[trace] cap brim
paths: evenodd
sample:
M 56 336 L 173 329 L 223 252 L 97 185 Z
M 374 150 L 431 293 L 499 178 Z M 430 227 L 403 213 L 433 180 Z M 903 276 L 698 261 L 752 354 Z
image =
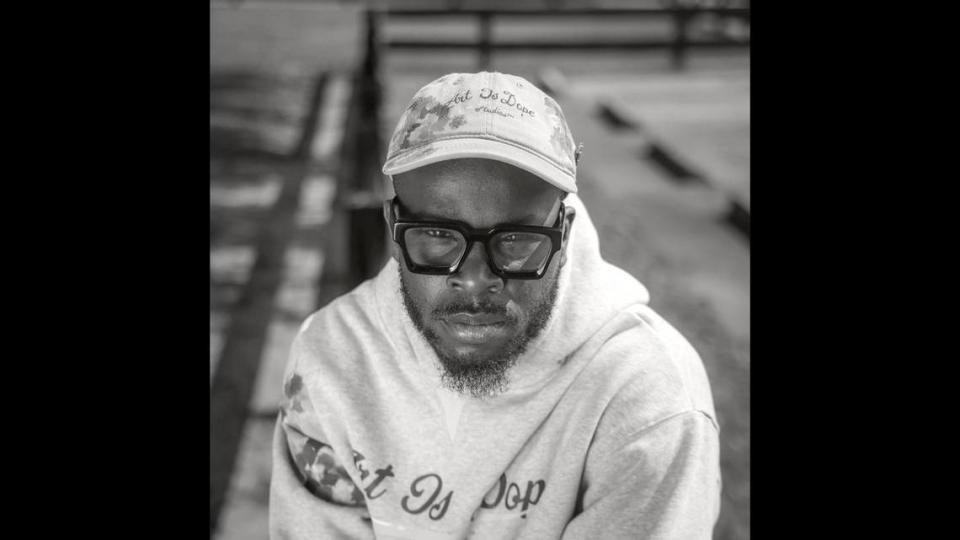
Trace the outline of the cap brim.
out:
M 470 158 L 482 158 L 495 160 L 515 166 L 531 173 L 565 192 L 576 193 L 577 189 L 574 176 L 552 162 L 537 154 L 505 141 L 492 140 L 485 138 L 457 138 L 437 141 L 422 146 L 409 149 L 388 160 L 381 169 L 385 175 L 395 175 L 434 163 L 453 159 Z

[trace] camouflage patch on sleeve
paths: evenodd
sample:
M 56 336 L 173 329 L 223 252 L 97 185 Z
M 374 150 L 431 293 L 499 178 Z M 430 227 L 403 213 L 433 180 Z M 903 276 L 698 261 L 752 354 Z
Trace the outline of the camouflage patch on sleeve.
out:
M 339 464 L 333 450 L 329 445 L 307 438 L 303 438 L 303 443 L 297 450 L 295 441 L 290 441 L 296 467 L 305 486 L 312 494 L 329 502 L 350 506 L 365 506 L 363 494 L 353 482 L 345 468 Z
M 300 395 L 304 388 L 302 377 L 297 373 L 293 373 L 290 377 L 284 384 L 284 394 L 287 399 L 286 407 L 296 412 L 300 413 L 304 412 L 301 402 L 301 398 Z
M 294 372 L 291 377 L 285 382 L 284 387 L 284 392 L 287 397 L 291 398 L 302 390 L 303 386 L 302 379 L 300 375 Z

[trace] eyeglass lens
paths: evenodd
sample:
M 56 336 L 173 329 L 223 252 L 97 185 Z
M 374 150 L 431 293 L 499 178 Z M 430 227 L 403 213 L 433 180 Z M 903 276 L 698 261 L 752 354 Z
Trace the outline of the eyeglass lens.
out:
M 494 265 L 502 271 L 511 272 L 539 272 L 545 265 L 550 254 L 552 245 L 549 236 L 537 233 L 504 231 L 496 234 L 490 239 L 490 249 Z M 405 230 L 404 239 L 408 253 L 412 261 L 419 265 L 450 268 L 455 265 L 465 253 L 467 242 L 461 232 L 454 229 L 434 227 L 415 227 Z

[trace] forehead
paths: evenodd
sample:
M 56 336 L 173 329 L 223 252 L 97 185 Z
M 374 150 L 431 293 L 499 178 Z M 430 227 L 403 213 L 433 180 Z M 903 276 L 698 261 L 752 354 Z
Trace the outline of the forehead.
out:
M 486 159 L 459 159 L 436 163 L 394 176 L 397 195 L 409 211 L 424 218 L 441 218 L 463 221 L 477 227 L 490 226 L 502 223 L 542 224 L 552 211 L 562 192 L 531 173 L 508 164 Z

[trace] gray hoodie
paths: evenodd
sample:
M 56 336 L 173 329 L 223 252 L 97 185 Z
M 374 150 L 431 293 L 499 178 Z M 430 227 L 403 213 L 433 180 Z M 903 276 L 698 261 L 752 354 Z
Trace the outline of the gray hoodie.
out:
M 700 357 L 683 337 L 649 307 L 647 290 L 633 277 L 601 259 L 596 231 L 581 201 L 573 194 L 564 202 L 577 210 L 565 264 L 561 270 L 557 303 L 549 323 L 512 368 L 507 392 L 481 401 L 442 389 L 435 353 L 413 325 L 402 305 L 396 261 L 391 260 L 381 273 L 307 318 L 296 337 L 285 376 L 285 399 L 275 432 L 270 500 L 270 534 L 273 539 L 360 538 L 402 539 L 603 538 L 709 539 L 719 511 L 720 489 L 718 428 L 707 378 Z

